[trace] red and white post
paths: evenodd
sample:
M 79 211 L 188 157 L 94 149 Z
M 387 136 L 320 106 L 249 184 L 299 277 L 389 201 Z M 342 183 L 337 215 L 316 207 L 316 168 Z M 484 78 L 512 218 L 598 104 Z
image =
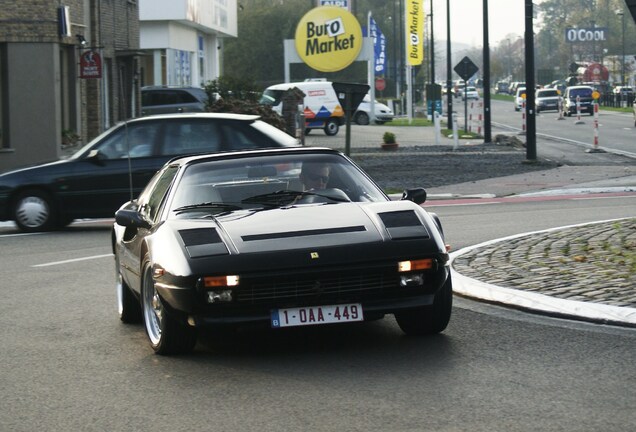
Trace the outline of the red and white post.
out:
M 521 107 L 522 119 L 522 131 L 518 134 L 521 135 L 526 135 L 526 102 L 524 97 Z
M 581 119 L 580 99 L 580 96 L 577 96 L 576 99 L 576 104 L 577 122 L 576 120 L 575 124 L 584 124 L 584 123 Z

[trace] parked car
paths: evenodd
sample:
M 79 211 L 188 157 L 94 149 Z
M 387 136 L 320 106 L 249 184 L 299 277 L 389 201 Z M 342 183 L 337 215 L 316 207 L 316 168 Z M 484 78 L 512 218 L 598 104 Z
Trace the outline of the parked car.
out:
M 543 111 L 559 111 L 559 104 L 561 98 L 558 89 L 541 89 L 536 91 L 535 98 L 536 113 Z
M 591 86 L 571 86 L 566 88 L 562 103 L 563 115 L 570 116 L 577 113 L 577 98 L 579 102 L 579 109 L 581 113 L 586 112 L 593 116 L 593 99 L 592 94 L 594 90 Z
M 634 94 L 634 91 L 632 87 L 626 86 L 616 86 L 613 90 L 613 94 L 623 96 L 621 97 L 626 97 L 630 96 Z
M 367 93 L 359 105 L 352 119 L 359 125 L 368 125 L 371 111 L 370 97 Z M 376 100 L 374 103 L 375 121 L 376 124 L 383 124 L 392 121 L 394 118 L 394 112 L 386 105 L 381 103 Z
M 103 133 L 67 159 L 16 170 L 0 175 L 0 221 L 13 220 L 21 230 L 27 232 L 53 230 L 67 225 L 75 219 L 111 217 L 122 204 L 138 194 L 154 174 L 167 161 L 175 156 L 195 153 L 271 147 L 286 147 L 298 145 L 298 141 L 282 131 L 260 120 L 258 116 L 228 114 L 193 113 L 142 117 L 117 125 Z
M 480 96 L 475 86 L 469 86 L 467 87 L 466 87 L 465 91 L 462 91 L 462 100 L 473 99 L 474 99 L 478 100 Z
M 203 88 L 191 87 L 150 86 L 149 86 L 141 88 L 141 95 L 142 101 L 141 105 L 142 115 L 148 115 L 174 113 L 193 112 L 204 112 L 208 98 L 207 94 Z
M 515 111 L 520 111 L 523 107 L 525 100 L 526 92 L 526 88 L 524 87 L 518 87 L 515 94 L 514 101 L 514 107 Z
M 414 335 L 434 334 L 445 330 L 452 313 L 452 287 L 448 255 L 439 219 L 421 206 L 427 196 L 423 188 L 404 191 L 403 200 L 393 201 L 348 157 L 332 149 L 306 147 L 183 157 L 169 162 L 153 179 L 138 198 L 125 204 L 116 214 L 111 243 L 115 257 L 119 318 L 126 323 L 143 321 L 152 349 L 159 354 L 176 354 L 193 350 L 199 328 L 262 322 L 274 328 L 334 324 L 377 319 L 392 313 L 403 332 Z M 300 181 L 318 181 L 321 186 L 307 191 Z

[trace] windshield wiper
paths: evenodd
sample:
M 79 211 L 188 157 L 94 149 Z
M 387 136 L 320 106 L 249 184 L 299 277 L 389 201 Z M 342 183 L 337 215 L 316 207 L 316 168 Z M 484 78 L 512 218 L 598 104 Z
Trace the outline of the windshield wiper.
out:
M 230 204 L 215 202 L 205 202 L 203 203 L 183 206 L 173 210 L 175 213 L 179 214 L 190 210 L 207 209 L 217 210 L 224 211 L 229 211 L 240 210 L 243 208 L 234 204 Z
M 299 203 L 299 204 L 303 203 L 301 198 L 308 196 L 314 196 L 328 199 L 329 200 L 337 202 L 350 202 L 350 199 L 343 194 L 343 196 L 334 195 L 329 193 L 320 193 L 313 191 L 280 190 L 275 192 L 253 196 L 242 200 L 241 203 L 248 203 L 265 205 L 270 206 L 279 206 Z
M 289 204 L 293 202 L 299 197 L 303 196 L 306 192 L 290 190 L 281 190 L 273 192 L 254 196 L 243 199 L 241 202 L 245 204 L 258 204 L 270 206 L 279 206 Z

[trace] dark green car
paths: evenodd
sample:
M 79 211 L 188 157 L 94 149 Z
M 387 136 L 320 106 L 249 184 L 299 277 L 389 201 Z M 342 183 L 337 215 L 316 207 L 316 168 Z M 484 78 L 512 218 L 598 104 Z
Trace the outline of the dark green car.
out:
M 120 124 L 106 131 L 69 158 L 12 171 L 0 175 L 0 221 L 14 220 L 22 231 L 29 232 L 53 230 L 70 224 L 74 219 L 113 217 L 116 210 L 124 203 L 137 196 L 153 175 L 169 160 L 176 156 L 209 152 L 219 152 L 232 150 L 298 146 L 298 141 L 284 132 L 260 120 L 258 116 L 229 114 L 193 113 L 142 117 Z

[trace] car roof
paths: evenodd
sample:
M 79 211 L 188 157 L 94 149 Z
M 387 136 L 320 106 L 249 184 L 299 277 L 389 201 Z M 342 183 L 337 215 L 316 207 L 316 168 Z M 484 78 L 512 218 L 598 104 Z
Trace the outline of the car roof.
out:
M 246 121 L 251 122 L 260 119 L 260 116 L 256 115 L 246 114 L 221 113 L 201 112 L 197 112 L 195 113 L 180 113 L 162 114 L 150 115 L 127 120 L 128 123 L 137 122 L 141 122 L 153 120 L 164 120 L 175 119 L 192 118 L 215 119 L 219 119 L 239 121 Z
M 342 152 L 326 147 L 287 147 L 283 148 L 255 149 L 241 150 L 237 150 L 222 152 L 203 153 L 194 155 L 177 156 L 170 161 L 170 164 L 187 165 L 204 161 L 219 160 L 236 159 L 246 157 L 254 157 L 271 155 L 292 154 L 328 154 L 344 156 Z

